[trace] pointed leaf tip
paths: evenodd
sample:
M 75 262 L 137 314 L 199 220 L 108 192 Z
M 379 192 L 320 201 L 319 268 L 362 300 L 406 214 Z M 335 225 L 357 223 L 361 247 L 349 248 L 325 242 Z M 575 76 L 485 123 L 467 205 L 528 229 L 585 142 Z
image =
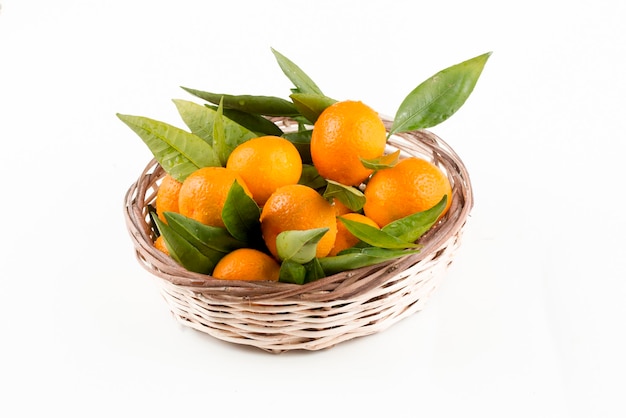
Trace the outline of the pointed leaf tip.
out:
M 465 102 L 472 92 L 491 53 L 491 51 L 447 68 L 435 74 L 420 84 L 407 95 L 397 110 L 389 135 L 396 133 L 424 129 L 440 124 L 454 114 Z

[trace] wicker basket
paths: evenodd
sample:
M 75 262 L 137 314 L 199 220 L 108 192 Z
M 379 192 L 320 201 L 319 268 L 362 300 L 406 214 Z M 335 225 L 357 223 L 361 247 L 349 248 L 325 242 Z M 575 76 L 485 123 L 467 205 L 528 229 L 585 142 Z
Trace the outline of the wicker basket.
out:
M 392 136 L 387 143 L 391 151 L 400 149 L 403 154 L 425 158 L 434 163 L 447 173 L 453 189 L 452 204 L 447 214 L 419 240 L 423 247 L 418 253 L 376 265 L 336 274 L 304 285 L 274 282 L 256 282 L 222 281 L 208 276 L 187 271 L 153 246 L 154 235 L 149 218 L 149 206 L 154 203 L 157 187 L 164 175 L 162 168 L 153 159 L 125 195 L 125 218 L 140 264 L 157 278 L 161 292 L 175 317 L 184 325 L 228 342 L 254 346 L 269 352 L 278 353 L 290 350 L 318 350 L 328 348 L 344 341 L 382 331 L 402 319 L 421 310 L 444 276 L 460 244 L 463 230 L 473 204 L 472 189 L 466 168 L 459 157 L 445 142 L 429 131 L 416 131 Z M 298 126 L 292 120 L 283 118 L 273 120 L 285 131 L 293 130 Z M 385 123 L 388 129 L 391 123 L 386 119 Z

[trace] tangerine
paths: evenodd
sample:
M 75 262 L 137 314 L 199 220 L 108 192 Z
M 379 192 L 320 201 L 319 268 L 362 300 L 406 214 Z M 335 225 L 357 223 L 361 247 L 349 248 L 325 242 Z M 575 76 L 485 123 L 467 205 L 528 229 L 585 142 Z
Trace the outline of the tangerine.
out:
M 169 251 L 165 243 L 165 238 L 161 235 L 159 236 L 158 236 L 154 242 L 154 247 L 160 251 L 167 255 L 170 255 Z
M 258 250 L 249 248 L 239 248 L 227 254 L 219 260 L 214 269 L 212 276 L 219 279 L 226 280 L 265 281 L 278 281 L 279 278 L 280 266 L 274 258 L 267 254 Z
M 179 212 L 179 193 L 182 186 L 182 183 L 175 179 L 170 174 L 166 174 L 163 179 L 157 191 L 156 201 L 155 202 L 156 212 L 160 220 L 166 223 L 167 222 L 163 213 L 168 211 L 173 212 Z
M 429 209 L 438 203 L 446 194 L 448 198 L 447 203 L 440 217 L 448 211 L 452 200 L 452 192 L 449 179 L 437 166 L 426 160 L 414 156 L 400 161 L 395 166 L 377 171 L 370 179 L 364 191 L 366 201 L 363 208 L 365 215 L 374 220 L 381 228 L 391 222 L 409 215 Z
M 279 187 L 269 198 L 263 208 L 260 218 L 263 238 L 270 252 L 277 258 L 276 238 L 282 231 L 297 230 L 306 230 L 320 228 L 328 228 L 328 230 L 317 244 L 316 257 L 325 257 L 333 247 L 337 231 L 337 224 L 334 207 L 315 190 L 305 185 L 297 184 Z
M 226 163 L 226 167 L 236 172 L 242 177 L 258 205 L 263 206 L 271 194 L 279 187 L 298 183 L 302 173 L 302 159 L 295 145 L 285 138 L 270 135 L 250 139 L 236 147 L 231 153 Z
M 228 194 L 233 183 L 237 181 L 248 195 L 251 195 L 243 179 L 235 172 L 224 167 L 205 167 L 197 170 L 190 174 L 183 182 L 179 194 L 179 213 L 188 217 L 196 220 L 206 225 L 218 227 L 225 227 L 221 214 Z
M 360 101 L 348 101 L 335 102 L 325 109 L 314 124 L 310 146 L 313 164 L 322 177 L 350 186 L 357 186 L 364 182 L 373 171 L 362 164 L 361 159 L 373 159 L 381 156 L 385 150 L 386 140 L 386 130 L 381 118 L 374 110 Z

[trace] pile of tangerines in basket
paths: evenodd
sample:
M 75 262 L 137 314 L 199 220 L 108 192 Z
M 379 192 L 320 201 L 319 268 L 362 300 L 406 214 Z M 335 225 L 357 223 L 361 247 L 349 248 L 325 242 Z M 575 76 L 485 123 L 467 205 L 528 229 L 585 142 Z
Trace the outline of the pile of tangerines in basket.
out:
M 119 118 L 140 136 L 166 173 L 159 185 L 151 212 L 155 235 L 154 246 L 188 270 L 227 280 L 268 280 L 302 284 L 339 272 L 371 265 L 419 251 L 418 239 L 444 216 L 451 204 L 452 190 L 447 175 L 431 162 L 414 156 L 400 155 L 400 151 L 386 153 L 388 138 L 394 134 L 428 128 L 442 122 L 456 112 L 471 93 L 490 54 L 484 54 L 442 70 L 416 87 L 401 103 L 388 131 L 376 110 L 358 100 L 337 100 L 325 95 L 305 72 L 285 56 L 271 49 L 281 69 L 294 85 L 289 101 L 275 96 L 229 95 L 184 88 L 188 92 L 203 100 L 204 104 L 181 100 L 173 100 L 188 130 L 146 117 L 118 114 Z M 298 129 L 282 130 L 278 122 L 287 120 Z

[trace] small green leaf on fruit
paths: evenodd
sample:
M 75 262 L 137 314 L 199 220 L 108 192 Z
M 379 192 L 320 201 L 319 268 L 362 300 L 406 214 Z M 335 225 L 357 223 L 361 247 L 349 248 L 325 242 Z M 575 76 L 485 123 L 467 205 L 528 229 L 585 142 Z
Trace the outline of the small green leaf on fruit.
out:
M 326 180 L 328 184 L 326 189 L 324 192 L 323 197 L 330 201 L 334 198 L 338 200 L 354 212 L 360 211 L 363 207 L 366 200 L 365 195 L 358 189 L 352 186 L 347 186 L 332 180 Z
M 400 150 L 396 150 L 394 153 L 388 154 L 372 159 L 361 159 L 363 166 L 369 169 L 378 170 L 392 167 L 398 162 L 400 154 Z
M 437 220 L 447 205 L 447 195 L 443 195 L 445 196 L 435 205 L 431 208 L 421 212 L 418 212 L 392 222 L 382 228 L 383 231 L 393 236 L 405 241 L 414 242 L 420 238 L 424 233 L 428 231 Z
M 387 232 L 375 227 L 339 216 L 337 219 L 342 222 L 351 234 L 368 244 L 375 247 L 391 249 L 401 249 L 418 247 L 419 245 L 412 242 L 408 242 L 392 235 Z
M 255 238 L 260 235 L 260 209 L 254 200 L 244 192 L 245 191 L 238 181 L 234 181 L 227 196 L 222 212 L 222 219 L 229 233 L 238 240 L 254 244 Z
M 312 260 L 316 256 L 317 246 L 322 237 L 328 232 L 329 228 L 316 228 L 308 230 L 294 230 L 284 231 L 278 234 L 276 238 L 276 246 L 278 255 L 281 260 L 290 260 L 300 264 L 306 263 Z

